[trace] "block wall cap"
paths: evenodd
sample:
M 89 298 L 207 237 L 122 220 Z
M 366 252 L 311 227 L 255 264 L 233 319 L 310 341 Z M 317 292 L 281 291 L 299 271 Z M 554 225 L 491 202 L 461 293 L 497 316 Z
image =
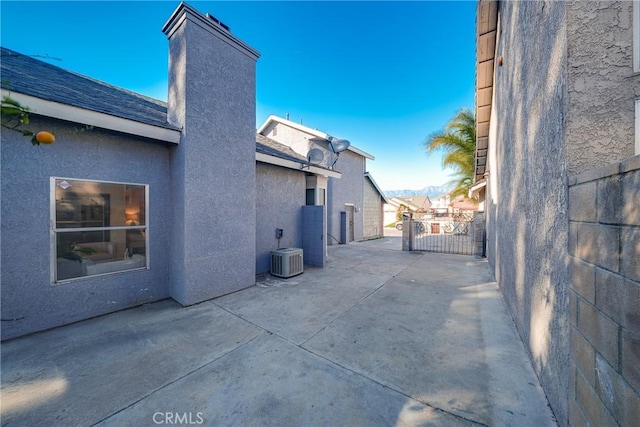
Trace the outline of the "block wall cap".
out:
M 571 186 L 601 179 L 638 170 L 640 170 L 640 155 L 637 155 L 619 163 L 614 163 L 586 172 L 568 178 L 568 185 Z
M 635 155 L 637 156 L 632 157 L 629 159 L 622 162 L 620 166 L 620 172 L 623 173 L 630 172 L 636 170 L 640 170 L 640 155 Z
M 582 173 L 576 176 L 576 184 L 579 184 L 604 178 L 611 176 L 618 175 L 620 172 L 620 163 L 614 163 L 586 172 Z

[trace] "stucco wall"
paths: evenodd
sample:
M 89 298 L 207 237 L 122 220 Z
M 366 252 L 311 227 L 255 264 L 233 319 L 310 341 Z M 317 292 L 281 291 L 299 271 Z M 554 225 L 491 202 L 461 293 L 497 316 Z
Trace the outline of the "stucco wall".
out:
M 228 33 L 184 3 L 178 7 L 178 15 L 187 18 L 170 20 L 170 25 L 163 30 L 169 35 L 169 73 L 168 120 L 182 128 L 180 144 L 173 149 L 171 166 L 174 221 L 171 250 L 175 263 L 171 271 L 171 296 L 183 305 L 193 304 L 251 286 L 255 283 L 255 202 L 255 70 L 257 54 L 239 43 Z M 228 220 L 233 207 L 242 207 L 243 215 L 240 221 Z
M 632 15 L 633 5 L 631 1 L 600 2 L 596 1 L 571 1 L 566 4 L 568 64 L 567 71 L 568 107 L 566 112 L 567 134 L 566 142 L 569 174 L 575 175 L 597 167 L 626 159 L 634 155 L 634 123 L 635 99 L 640 97 L 640 75 L 633 72 L 633 22 Z
M 561 425 L 566 425 L 569 346 L 568 307 L 568 274 L 566 254 L 568 240 L 566 155 L 563 141 L 565 128 L 564 115 L 566 100 L 566 32 L 564 2 L 499 2 L 500 21 L 496 56 L 503 56 L 503 66 L 495 67 L 494 96 L 489 145 L 487 207 L 487 256 L 519 332 L 555 414 Z
M 276 228 L 283 228 L 283 236 L 280 240 L 280 247 L 293 247 L 302 248 L 302 207 L 305 203 L 305 173 L 262 163 L 256 163 L 256 175 L 257 179 L 256 188 L 256 273 L 264 273 L 270 271 L 270 252 L 278 248 L 278 241 L 275 237 Z M 242 219 L 243 212 L 241 208 L 238 213 Z
M 97 129 L 89 132 L 80 132 L 64 122 L 40 119 L 32 115 L 32 129 L 51 129 L 56 135 L 57 141 L 51 146 L 32 146 L 28 138 L 2 128 L 1 211 L 1 272 L 2 339 L 9 338 L 103 314 L 168 297 L 168 277 L 171 261 L 168 255 L 168 241 L 171 227 L 169 149 L 160 143 Z M 53 285 L 50 278 L 50 180 L 52 176 L 71 178 L 149 184 L 149 270 L 126 272 Z
M 277 122 L 273 122 L 263 131 L 264 135 L 289 147 L 299 154 L 306 157 L 311 148 L 319 148 L 326 152 L 327 152 L 329 146 L 318 141 L 311 142 L 308 140 L 316 136 Z M 325 154 L 325 162 L 323 163 L 324 167 L 329 158 Z
M 329 178 L 327 188 L 327 243 L 331 245 L 338 244 L 340 240 L 340 212 L 345 211 L 345 204 L 349 203 L 355 205 L 358 211 L 354 213 L 354 239 L 358 241 L 364 239 L 364 183 L 365 163 L 366 159 L 362 156 L 348 150 L 341 153 L 333 168 L 342 174 L 341 178 Z M 325 153 L 325 158 L 322 165 L 330 168 L 334 158 L 327 143 L 318 140 L 308 141 L 316 137 L 310 134 L 280 123 L 273 123 L 264 130 L 264 135 L 290 147 L 304 157 L 311 148 L 321 148 Z
M 340 212 L 345 211 L 345 204 L 349 203 L 355 205 L 358 211 L 354 213 L 354 239 L 357 241 L 363 239 L 363 223 L 364 213 L 363 209 L 364 199 L 364 179 L 365 158 L 350 151 L 343 151 L 340 156 L 335 166 L 336 170 L 342 173 L 341 179 L 329 178 L 328 183 L 327 206 L 327 223 L 328 245 L 339 244 L 340 234 Z
M 640 155 L 619 164 L 613 164 L 571 179 L 569 188 L 570 236 L 569 246 L 571 279 L 570 295 L 571 341 L 571 364 L 569 388 L 570 425 L 617 425 L 626 426 L 637 425 L 640 413 Z
M 364 193 L 363 222 L 364 226 L 363 239 L 373 239 L 383 237 L 383 203 L 382 198 L 369 179 L 365 178 L 364 181 Z

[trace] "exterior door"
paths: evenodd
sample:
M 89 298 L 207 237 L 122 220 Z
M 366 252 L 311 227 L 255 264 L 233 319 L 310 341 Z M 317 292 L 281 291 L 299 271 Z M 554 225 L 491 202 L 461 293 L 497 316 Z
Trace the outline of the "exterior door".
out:
M 354 241 L 354 206 L 352 205 L 346 205 L 345 210 L 347 214 L 347 232 L 348 242 Z

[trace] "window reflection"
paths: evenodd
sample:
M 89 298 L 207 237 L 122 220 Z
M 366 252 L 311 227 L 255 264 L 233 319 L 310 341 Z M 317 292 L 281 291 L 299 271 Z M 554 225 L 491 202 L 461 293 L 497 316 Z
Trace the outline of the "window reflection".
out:
M 146 186 L 139 185 L 60 179 L 55 179 L 55 199 L 56 281 L 65 280 L 85 276 L 110 273 L 146 267 L 147 263 L 146 215 Z

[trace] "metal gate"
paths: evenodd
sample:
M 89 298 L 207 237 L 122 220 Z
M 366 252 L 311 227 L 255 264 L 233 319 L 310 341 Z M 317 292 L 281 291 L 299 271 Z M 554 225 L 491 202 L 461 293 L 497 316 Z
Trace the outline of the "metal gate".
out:
M 462 213 L 447 215 L 434 215 L 406 214 L 403 224 L 403 249 L 408 250 L 470 255 L 482 255 L 483 238 L 482 233 L 482 228 L 477 226 L 474 220 L 473 214 Z

